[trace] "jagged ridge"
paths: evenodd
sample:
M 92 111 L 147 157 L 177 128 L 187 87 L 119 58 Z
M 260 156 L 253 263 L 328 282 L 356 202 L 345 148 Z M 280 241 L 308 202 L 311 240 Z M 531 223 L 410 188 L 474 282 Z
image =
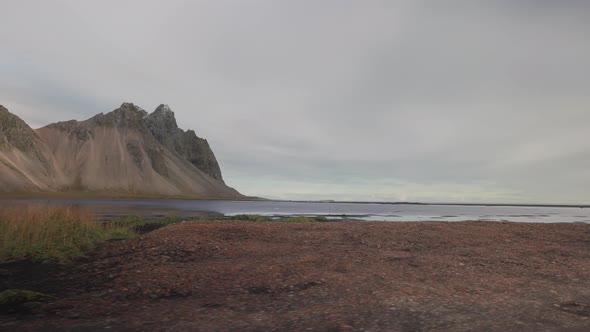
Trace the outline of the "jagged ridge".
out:
M 151 114 L 131 103 L 123 103 L 119 108 L 106 114 L 101 113 L 85 121 L 68 121 L 51 124 L 35 132 L 22 121 L 4 109 L 0 109 L 0 118 L 4 125 L 0 126 L 0 142 L 6 150 L 23 151 L 30 146 L 39 146 L 40 153 L 46 160 L 40 168 L 48 178 L 36 175 L 32 185 L 27 185 L 22 191 L 31 191 L 32 186 L 37 191 L 82 191 L 124 193 L 140 195 L 187 196 L 231 198 L 242 197 L 238 192 L 224 184 L 219 166 L 207 141 L 196 136 L 194 130 L 184 131 L 178 127 L 174 114 L 167 105 L 161 105 Z M 2 154 L 0 160 L 5 164 L 14 158 Z M 19 120 L 3 121 L 7 114 Z M 18 126 L 12 125 L 9 133 L 5 126 L 15 121 Z M 8 190 L 0 187 L 0 192 L 14 191 L 14 184 Z
M 54 181 L 57 177 L 50 165 L 49 154 L 47 149 L 36 132 L 32 129 L 21 119 L 17 116 L 11 113 L 4 107 L 0 104 L 0 192 L 15 191 L 44 190 L 48 190 L 50 186 L 55 184 Z
M 193 130 L 184 131 L 178 127 L 174 114 L 167 105 L 163 104 L 156 108 L 154 112 L 146 117 L 147 125 L 156 140 L 168 148 L 177 153 L 185 159 L 189 161 L 195 166 L 210 176 L 218 180 L 223 181 L 219 165 L 207 141 L 207 140 L 198 137 Z
M 26 152 L 35 149 L 39 139 L 37 134 L 21 119 L 17 116 L 9 112 L 4 106 L 0 105 L 0 145 L 7 146 L 9 145 Z

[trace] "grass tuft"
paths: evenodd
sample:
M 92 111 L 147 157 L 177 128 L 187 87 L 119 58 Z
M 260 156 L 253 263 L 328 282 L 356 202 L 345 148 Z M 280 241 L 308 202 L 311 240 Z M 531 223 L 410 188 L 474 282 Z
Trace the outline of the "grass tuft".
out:
M 0 209 L 0 261 L 6 261 L 22 259 L 28 259 L 34 261 L 53 261 L 64 263 L 81 256 L 84 252 L 93 248 L 99 243 L 110 240 L 128 238 L 136 235 L 131 229 L 114 224 L 103 224 L 91 220 L 91 216 L 82 212 L 79 208 L 72 206 L 50 206 L 35 205 L 31 206 L 10 207 Z

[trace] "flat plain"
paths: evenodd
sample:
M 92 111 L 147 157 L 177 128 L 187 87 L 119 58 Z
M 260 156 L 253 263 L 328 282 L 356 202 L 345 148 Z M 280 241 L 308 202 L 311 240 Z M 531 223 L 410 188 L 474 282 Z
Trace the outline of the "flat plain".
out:
M 41 331 L 54 330 L 92 330 L 251 331 L 267 330 L 364 331 L 586 331 L 590 329 L 590 225 L 489 222 L 317 222 L 297 223 L 275 222 L 200 221 L 174 224 L 132 239 L 111 242 L 100 246 L 85 259 L 69 266 L 41 271 L 30 270 L 30 278 L 4 278 L 4 288 L 24 288 L 47 292 L 56 296 L 58 300 L 45 305 L 37 314 L 0 316 L 0 329 Z M 0 266 L 6 275 L 18 276 L 27 266 Z

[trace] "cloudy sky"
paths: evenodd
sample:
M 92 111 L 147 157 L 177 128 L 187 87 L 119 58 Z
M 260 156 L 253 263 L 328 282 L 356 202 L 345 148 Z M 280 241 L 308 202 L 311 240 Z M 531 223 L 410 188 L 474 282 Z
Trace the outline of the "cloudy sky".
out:
M 36 128 L 57 120 L 82 119 L 117 108 L 125 100 L 150 110 L 165 102 L 175 111 L 180 126 L 208 139 L 220 163 L 226 182 L 246 194 L 275 198 L 392 201 L 590 203 L 590 2 L 582 0 L 408 1 L 333 0 L 85 1 L 0 0 L 0 102 Z

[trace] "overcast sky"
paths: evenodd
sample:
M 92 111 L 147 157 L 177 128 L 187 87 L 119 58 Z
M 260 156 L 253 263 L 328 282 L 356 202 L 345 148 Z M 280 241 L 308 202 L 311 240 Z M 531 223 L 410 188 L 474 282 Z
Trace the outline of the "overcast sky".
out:
M 131 101 L 149 111 L 166 102 L 176 114 L 180 126 L 208 139 L 220 163 L 226 182 L 245 194 L 274 198 L 397 201 L 590 203 L 590 1 L 537 0 L 441 1 L 298 0 L 122 1 L 0 0 L 0 102 L 36 128 L 58 120 L 82 119 L 117 108 L 123 101 Z

